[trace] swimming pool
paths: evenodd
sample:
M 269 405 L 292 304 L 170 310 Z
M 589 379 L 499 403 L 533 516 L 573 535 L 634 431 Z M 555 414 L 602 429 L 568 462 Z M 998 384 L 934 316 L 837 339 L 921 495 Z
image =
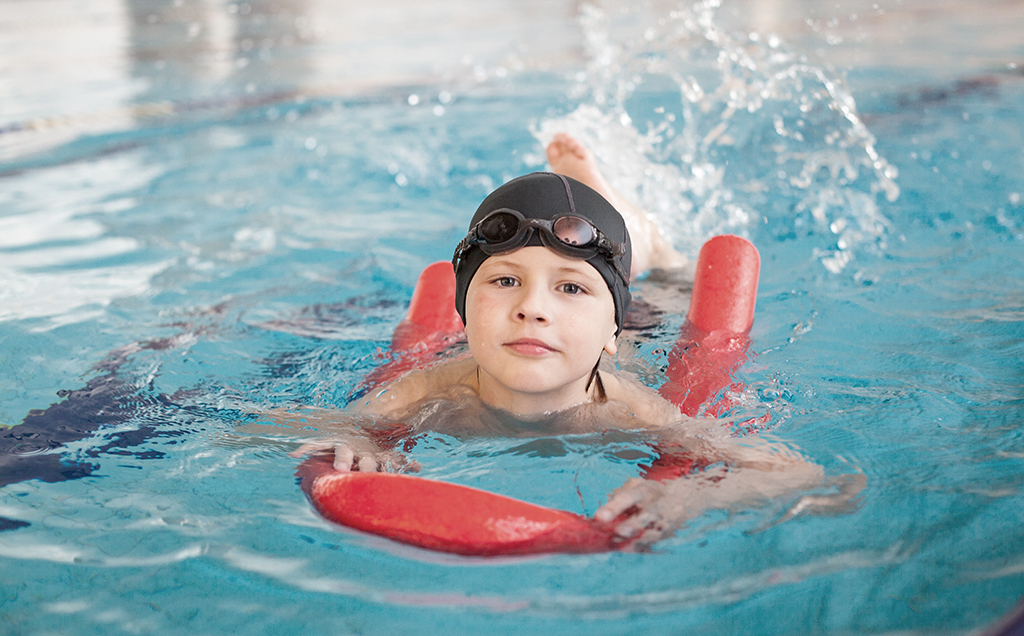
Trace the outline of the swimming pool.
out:
M 992 623 L 1024 592 L 1022 381 L 1024 342 L 1024 173 L 1020 9 L 1009 3 L 846 2 L 832 5 L 730 2 L 575 10 L 569 3 L 452 4 L 444 16 L 397 0 L 372 11 L 345 4 L 173 2 L 0 3 L 3 60 L 0 105 L 0 426 L 37 425 L 36 436 L 5 442 L 0 493 L 0 621 L 14 633 L 638 633 L 967 633 Z M 753 349 L 733 416 L 767 415 L 767 431 L 791 442 L 833 475 L 860 469 L 868 477 L 862 503 L 852 514 L 776 522 L 786 505 L 704 517 L 652 552 L 487 561 L 433 555 L 340 531 L 315 516 L 296 485 L 289 441 L 236 436 L 234 426 L 271 406 L 338 405 L 381 357 L 423 265 L 449 257 L 473 209 L 494 184 L 542 165 L 540 137 L 566 127 L 586 138 L 686 251 L 720 230 L 747 234 L 761 250 L 763 265 Z M 637 471 L 628 439 L 484 440 L 463 444 L 435 435 L 411 451 L 429 475 L 591 514 L 606 492 Z M 654 378 L 682 317 L 670 314 L 642 335 L 638 359 L 623 360 Z

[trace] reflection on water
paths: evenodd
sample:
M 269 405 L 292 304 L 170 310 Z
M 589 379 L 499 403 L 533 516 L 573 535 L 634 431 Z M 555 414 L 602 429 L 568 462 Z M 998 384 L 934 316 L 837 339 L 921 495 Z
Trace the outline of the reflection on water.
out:
M 47 318 L 46 328 L 95 318 L 113 298 L 146 294 L 150 279 L 167 268 L 169 260 L 137 254 L 142 246 L 136 238 L 110 234 L 107 221 L 110 217 L 134 208 L 138 202 L 121 194 L 128 189 L 143 188 L 157 173 L 157 168 L 141 165 L 139 154 L 129 153 L 71 166 L 30 171 L 5 177 L 5 192 L 0 197 L 6 215 L 0 218 L 0 277 L 5 281 L 0 290 L 0 320 Z
M 222 2 L 210 0 L 112 0 L 85 4 L 63 0 L 54 0 L 41 5 L 6 1 L 0 23 L 0 46 L 20 63 L 3 66 L 0 79 L 6 97 L 0 105 L 0 158 L 8 159 L 50 148 L 80 135 L 122 129 L 136 119 L 159 117 L 178 110 L 244 102 L 245 96 L 312 94 L 352 95 L 374 90 L 449 81 L 457 85 L 474 84 L 519 69 L 579 61 L 575 9 L 571 2 L 475 2 L 461 0 L 440 5 L 398 0 L 384 5 L 347 1 L 309 0 Z

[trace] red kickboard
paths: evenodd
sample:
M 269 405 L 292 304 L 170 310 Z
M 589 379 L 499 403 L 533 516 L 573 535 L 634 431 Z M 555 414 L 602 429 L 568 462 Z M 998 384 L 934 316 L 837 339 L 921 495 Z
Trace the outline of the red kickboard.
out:
M 423 548 L 468 556 L 522 555 L 550 553 L 593 553 L 625 548 L 629 542 L 615 536 L 610 526 L 569 512 L 543 507 L 470 487 L 405 475 L 386 473 L 335 472 L 330 456 L 317 456 L 304 461 L 298 473 L 314 506 L 324 518 L 344 526 Z

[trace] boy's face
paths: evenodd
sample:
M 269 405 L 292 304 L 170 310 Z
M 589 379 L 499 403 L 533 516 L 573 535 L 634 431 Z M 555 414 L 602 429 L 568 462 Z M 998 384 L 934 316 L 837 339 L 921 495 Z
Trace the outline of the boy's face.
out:
M 601 275 L 587 262 L 564 257 L 545 247 L 532 246 L 488 258 L 479 268 L 469 285 L 466 303 L 466 333 L 471 352 L 480 368 L 480 396 L 486 403 L 522 415 L 534 415 L 567 408 L 586 400 L 590 374 L 603 349 L 614 355 L 616 326 L 613 297 Z

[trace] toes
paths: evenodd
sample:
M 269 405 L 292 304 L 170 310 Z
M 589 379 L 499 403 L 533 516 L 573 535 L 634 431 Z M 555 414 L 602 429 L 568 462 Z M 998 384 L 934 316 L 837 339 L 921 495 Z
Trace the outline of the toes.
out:
M 567 154 L 571 154 L 580 159 L 585 158 L 585 149 L 577 140 L 566 133 L 557 133 L 552 139 L 547 148 L 549 159 L 561 159 Z

